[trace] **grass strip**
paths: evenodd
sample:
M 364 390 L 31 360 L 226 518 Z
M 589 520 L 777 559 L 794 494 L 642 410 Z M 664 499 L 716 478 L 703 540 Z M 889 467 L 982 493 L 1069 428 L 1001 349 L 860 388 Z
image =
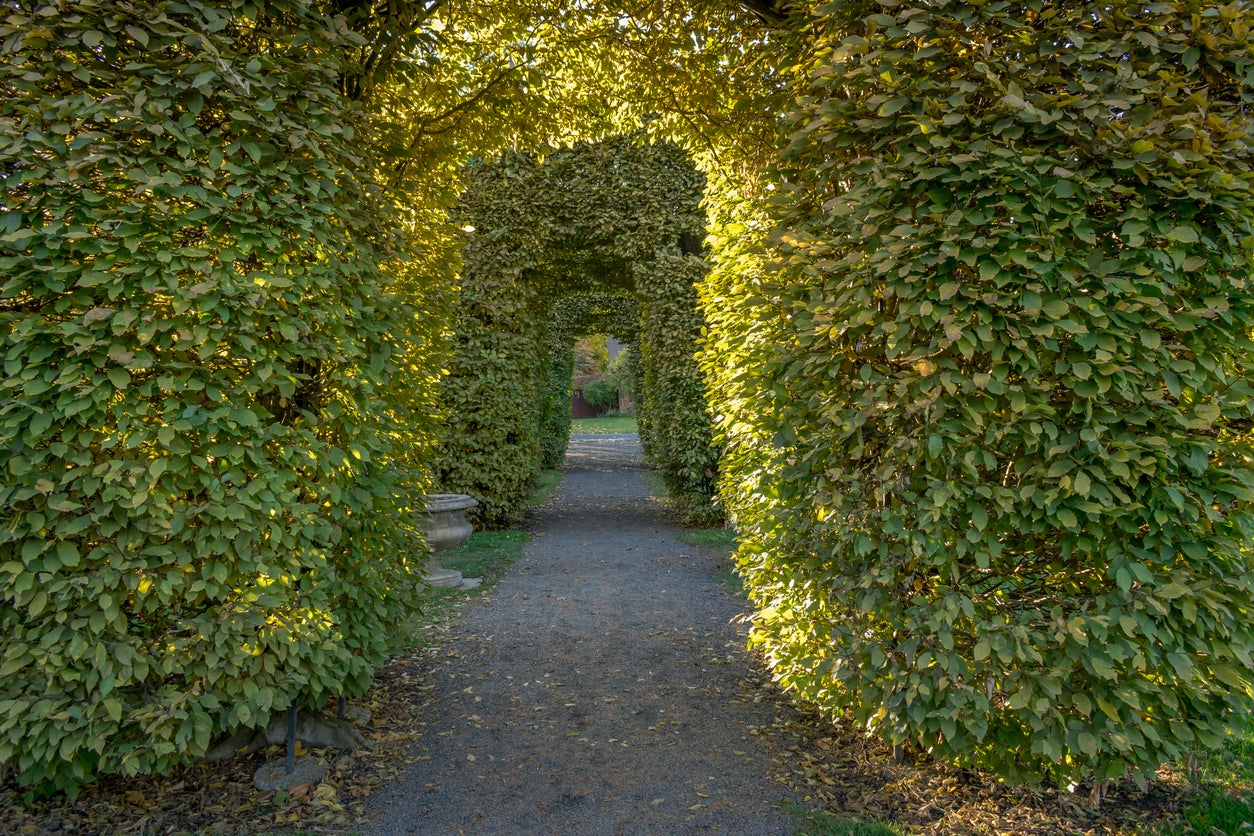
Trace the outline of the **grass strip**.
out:
M 791 804 L 782 804 L 782 810 L 802 822 L 795 832 L 795 836 L 903 836 L 905 831 L 884 824 L 834 816 L 824 811 L 810 810 Z
M 572 420 L 571 430 L 572 434 L 625 434 L 638 432 L 638 425 L 635 416 L 619 415 L 607 415 L 593 418 L 577 419 Z
M 448 550 L 438 553 L 437 560 L 444 567 L 459 571 L 467 578 L 483 578 L 483 584 L 472 590 L 452 589 L 435 589 L 434 593 L 436 606 L 449 599 L 461 598 L 491 589 L 521 555 L 527 538 L 526 532 L 521 529 L 476 531 L 464 542 Z M 529 502 L 531 508 L 547 502 L 562 479 L 561 471 L 542 470 Z
M 1153 832 L 1158 836 L 1183 836 L 1187 834 L 1227 834 L 1254 833 L 1254 719 L 1248 719 L 1243 728 L 1228 737 L 1222 748 L 1197 754 L 1195 777 L 1191 782 L 1197 794 L 1183 802 L 1178 818 Z
M 738 544 L 738 532 L 728 528 L 697 528 L 683 530 L 677 537 L 684 544 L 715 550 L 721 558 L 714 579 L 729 592 L 743 600 L 747 600 L 747 594 L 740 577 L 735 571 L 733 557 Z

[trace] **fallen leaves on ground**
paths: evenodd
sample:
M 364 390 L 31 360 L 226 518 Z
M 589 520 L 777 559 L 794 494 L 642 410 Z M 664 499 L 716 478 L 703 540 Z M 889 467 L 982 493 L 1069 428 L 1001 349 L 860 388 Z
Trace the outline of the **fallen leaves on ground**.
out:
M 1000 836 L 1043 836 L 1085 834 L 1112 836 L 1141 833 L 1172 818 L 1190 791 L 1184 783 L 1165 771 L 1143 793 L 1130 783 L 1113 787 L 1097 810 L 1089 804 L 1087 787 L 1074 793 L 1052 788 L 1009 787 L 988 776 L 936 762 L 922 752 L 906 749 L 899 764 L 892 749 L 846 720 L 834 720 L 793 704 L 761 671 L 745 681 L 745 693 L 755 699 L 770 699 L 777 707 L 773 725 L 752 730 L 771 744 L 779 780 L 793 790 L 808 808 L 821 810 L 840 818 L 853 818 L 894 824 L 909 833 L 936 836 L 955 834 L 996 834 Z
M 319 784 L 299 784 L 285 792 L 269 793 L 254 789 L 253 773 L 266 762 L 284 758 L 285 747 L 271 746 L 255 754 L 217 762 L 190 765 L 165 776 L 106 776 L 85 788 L 73 802 L 62 794 L 23 805 L 23 792 L 10 781 L 0 786 L 0 828 L 4 833 L 27 834 L 87 833 L 120 836 L 127 834 L 178 836 L 182 834 L 241 834 L 293 829 L 336 834 L 352 832 L 362 820 L 360 810 L 364 798 L 415 759 L 412 744 L 420 735 L 421 706 L 430 702 L 430 671 L 436 663 L 436 648 L 428 646 L 395 658 L 377 672 L 371 690 L 353 704 L 371 712 L 370 725 L 362 729 L 368 745 L 348 754 L 328 749 L 311 749 L 301 754 L 323 760 L 328 774 Z M 335 705 L 326 708 L 333 717 Z
M 457 651 L 441 648 L 441 636 L 432 635 L 408 655 L 398 656 L 378 671 L 371 690 L 354 704 L 371 711 L 366 746 L 351 754 L 312 749 L 308 755 L 326 760 L 328 775 L 321 783 L 299 785 L 286 792 L 266 793 L 254 789 L 251 776 L 263 763 L 284 757 L 282 747 L 271 747 L 251 756 L 185 767 L 168 776 L 104 777 L 71 801 L 61 796 L 23 806 L 18 789 L 10 784 L 0 787 L 0 818 L 8 832 L 23 834 L 68 833 L 118 834 L 256 833 L 292 829 L 335 834 L 352 832 L 361 822 L 362 799 L 420 759 L 412 744 L 422 735 L 423 708 L 439 698 L 431 691 L 432 669 Z M 833 721 L 793 705 L 760 668 L 744 679 L 739 698 L 773 703 L 775 723 L 750 730 L 772 749 L 779 780 L 794 790 L 805 806 L 842 816 L 892 823 L 913 834 L 1034 834 L 1130 834 L 1168 819 L 1178 808 L 1187 783 L 1166 773 L 1143 794 L 1130 785 L 1114 788 L 1097 811 L 1087 805 L 1087 794 L 1047 789 L 1009 788 L 979 774 L 934 763 L 921 753 L 907 752 L 901 763 L 895 762 L 892 750 L 844 721 Z

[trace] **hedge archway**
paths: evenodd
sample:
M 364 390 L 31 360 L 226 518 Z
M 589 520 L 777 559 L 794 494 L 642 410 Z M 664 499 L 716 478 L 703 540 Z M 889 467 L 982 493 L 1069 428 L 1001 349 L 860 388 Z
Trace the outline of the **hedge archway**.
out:
M 439 466 L 443 488 L 473 495 L 481 502 L 481 525 L 503 525 L 518 519 L 540 467 L 559 462 L 569 431 L 569 416 L 561 417 L 569 398 L 570 343 L 577 334 L 608 330 L 636 345 L 642 368 L 638 404 L 642 442 L 661 473 L 677 509 L 690 516 L 710 516 L 718 454 L 712 442 L 701 374 L 693 357 L 703 322 L 698 312 L 695 286 L 707 270 L 700 251 L 706 221 L 700 205 L 705 181 L 678 147 L 666 144 L 644 145 L 624 138 L 558 150 L 543 158 L 516 153 L 469 168 L 459 221 L 467 232 L 455 345 L 443 391 L 449 427 Z
M 636 344 L 639 338 L 640 306 L 634 295 L 625 293 L 585 292 L 559 298 L 551 307 L 545 332 L 544 397 L 540 422 L 541 468 L 556 468 L 564 456 L 571 429 L 572 381 L 575 363 L 574 340 L 579 337 L 606 333 L 627 344 Z

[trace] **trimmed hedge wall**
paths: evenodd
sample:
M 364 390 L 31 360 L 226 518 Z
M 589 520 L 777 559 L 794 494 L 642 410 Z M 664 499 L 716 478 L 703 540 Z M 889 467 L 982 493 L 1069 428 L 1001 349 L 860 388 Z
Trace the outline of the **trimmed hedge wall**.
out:
M 390 476 L 386 435 L 374 403 L 396 366 L 393 347 L 412 318 L 377 266 L 397 253 L 377 191 L 352 149 L 361 114 L 340 94 L 341 59 L 352 45 L 331 21 L 299 2 L 155 3 L 139 6 L 117 3 L 31 18 L 15 7 L 0 14 L 0 68 L 8 94 L 0 104 L 0 349 L 6 371 L 0 389 L 3 478 L 0 491 L 0 760 L 25 784 L 73 788 L 100 773 L 159 772 L 198 756 L 225 730 L 257 724 L 292 703 L 363 693 L 398 621 L 411 609 L 407 561 L 422 545 L 400 522 L 406 489 Z
M 490 526 L 516 523 L 541 464 L 557 464 L 564 452 L 570 421 L 556 417 L 557 409 L 569 409 L 568 343 L 581 329 L 614 331 L 629 339 L 638 327 L 646 374 L 639 403 L 643 438 L 680 509 L 709 516 L 718 454 L 710 439 L 710 423 L 694 355 L 703 320 L 696 311 L 695 284 L 705 273 L 699 243 L 705 231 L 700 203 L 704 181 L 678 147 L 618 140 L 557 150 L 542 160 L 516 154 L 470 168 L 459 221 L 471 230 L 463 252 L 462 295 L 457 331 L 458 346 L 444 390 L 449 427 L 440 476 L 444 489 L 472 494 L 481 502 L 480 523 Z M 632 307 L 613 302 L 600 315 L 586 305 L 599 305 L 597 294 L 632 294 L 639 299 L 639 323 L 623 320 Z
M 1242 6 L 1074 3 L 899 4 L 851 2 L 821 6 L 808 20 L 805 51 L 792 76 L 798 103 L 781 171 L 776 271 L 757 278 L 733 270 L 742 253 L 721 220 L 714 234 L 726 262 L 703 291 L 713 327 L 706 352 L 729 450 L 722 490 L 746 540 L 739 559 L 758 610 L 755 634 L 787 687 L 821 707 L 844 711 L 883 737 L 1020 781 L 1101 779 L 1149 774 L 1162 762 L 1220 743 L 1225 726 L 1250 709 L 1254 676 L 1254 567 L 1251 563 L 1252 245 L 1251 10 Z
M 456 302 L 453 351 L 442 386 L 442 403 L 448 425 L 437 462 L 437 478 L 443 490 L 473 495 L 480 502 L 477 525 L 503 526 L 518 522 L 538 473 L 540 457 L 540 410 L 544 402 L 542 377 L 544 307 L 534 285 L 527 281 L 543 248 L 534 233 L 530 181 L 535 164 L 526 154 L 508 154 L 494 164 L 480 163 L 469 167 L 458 222 L 471 230 L 462 252 L 461 292 Z M 513 209 L 498 218 L 493 214 L 498 202 Z
M 707 267 L 699 255 L 670 252 L 659 256 L 653 263 L 636 268 L 638 285 L 643 298 L 643 325 L 638 351 L 643 397 L 637 400 L 638 427 L 642 442 L 650 458 L 658 463 L 673 509 L 693 524 L 712 525 L 722 520 L 721 511 L 714 507 L 715 483 L 719 452 L 714 446 L 702 375 L 695 360 L 696 346 L 705 322 L 697 306 L 696 286 L 704 277 Z

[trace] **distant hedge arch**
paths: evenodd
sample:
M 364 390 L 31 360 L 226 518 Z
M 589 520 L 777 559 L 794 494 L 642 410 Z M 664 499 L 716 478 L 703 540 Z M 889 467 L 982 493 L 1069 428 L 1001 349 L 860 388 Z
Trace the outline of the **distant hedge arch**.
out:
M 541 468 L 556 468 L 561 462 L 570 436 L 572 383 L 574 367 L 574 338 L 596 334 L 608 334 L 622 342 L 632 344 L 639 339 L 640 306 L 631 294 L 594 292 L 576 294 L 561 298 L 551 307 L 545 338 L 546 358 L 543 377 L 545 387 L 540 426 Z
M 569 418 L 559 418 L 569 401 L 570 341 L 591 323 L 637 343 L 643 371 L 638 402 L 642 442 L 656 463 L 677 507 L 685 514 L 709 516 L 718 454 L 711 441 L 710 422 L 694 348 L 702 327 L 694 288 L 707 271 L 700 250 L 706 222 L 700 205 L 705 181 L 678 147 L 665 144 L 644 145 L 624 138 L 558 150 L 543 158 L 516 153 L 470 168 L 459 221 L 467 230 L 456 346 L 443 387 L 449 426 L 438 473 L 445 489 L 468 493 L 481 501 L 481 524 L 500 525 L 517 521 L 540 467 L 559 463 L 569 430 Z M 639 311 L 636 322 L 623 321 L 623 311 Z

